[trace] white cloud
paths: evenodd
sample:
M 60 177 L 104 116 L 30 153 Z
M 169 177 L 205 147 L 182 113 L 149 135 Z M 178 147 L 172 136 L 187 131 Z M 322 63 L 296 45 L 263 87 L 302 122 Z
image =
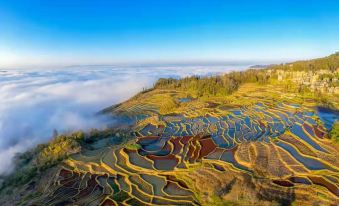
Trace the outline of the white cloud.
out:
M 94 116 L 95 113 L 104 108 L 111 105 L 125 100 L 132 96 L 145 87 L 150 87 L 160 77 L 181 77 L 195 74 L 206 75 L 229 71 L 229 67 L 127 67 L 121 68 L 104 66 L 102 67 L 83 67 L 54 70 L 0 70 L 0 159 L 2 160 L 0 164 L 0 174 L 8 172 L 12 167 L 11 162 L 14 156 L 18 152 L 22 152 L 39 143 L 46 142 L 52 134 L 53 129 L 57 129 L 59 132 L 80 129 L 87 129 L 95 127 L 100 127 L 104 125 L 104 120 Z

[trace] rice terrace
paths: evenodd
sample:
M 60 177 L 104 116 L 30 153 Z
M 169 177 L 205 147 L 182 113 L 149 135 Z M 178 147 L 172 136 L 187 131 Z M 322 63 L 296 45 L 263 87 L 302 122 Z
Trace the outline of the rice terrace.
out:
M 80 131 L 65 135 L 56 136 L 50 143 L 23 154 L 18 161 L 28 162 L 19 168 L 23 171 L 5 182 L 2 193 L 18 184 L 21 185 L 17 191 L 22 197 L 18 205 L 203 205 L 221 205 L 225 203 L 231 205 L 291 205 L 304 205 L 316 203 L 322 205 L 335 205 L 339 201 L 338 120 L 339 93 L 327 91 L 332 87 L 324 88 L 323 92 L 312 91 L 310 86 L 298 83 L 300 76 L 304 78 L 309 72 L 303 71 L 302 66 L 307 65 L 319 66 L 325 61 L 338 62 L 338 53 L 325 58 L 304 62 L 273 66 L 257 70 L 252 69 L 242 72 L 233 72 L 219 76 L 205 77 L 190 77 L 182 79 L 161 79 L 150 89 L 146 89 L 127 101 L 104 109 L 97 115 L 107 115 L 119 122 L 114 127 L 103 130 L 93 130 L 87 134 Z M 317 75 L 319 80 L 333 81 L 335 89 L 338 89 L 338 68 L 331 74 L 326 70 L 311 70 L 312 75 Z M 41 174 L 41 180 L 35 175 Z M 287 74 L 282 78 L 282 73 Z

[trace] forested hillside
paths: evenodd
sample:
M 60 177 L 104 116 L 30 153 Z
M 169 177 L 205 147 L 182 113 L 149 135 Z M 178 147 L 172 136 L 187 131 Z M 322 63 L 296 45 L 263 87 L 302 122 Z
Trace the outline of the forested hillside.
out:
M 232 93 L 238 89 L 241 84 L 246 83 L 256 83 L 263 84 L 267 83 L 270 78 L 276 78 L 275 71 L 279 70 L 300 71 L 310 71 L 329 70 L 334 72 L 339 66 L 339 52 L 327 57 L 305 61 L 299 61 L 292 63 L 268 66 L 266 69 L 251 69 L 244 71 L 239 71 L 217 76 L 205 77 L 194 76 L 181 79 L 167 78 L 169 79 L 163 78 L 159 79 L 155 84 L 154 89 L 172 89 L 184 91 L 187 91 L 194 94 L 199 97 L 204 96 L 217 96 L 228 95 Z
M 177 90 L 188 91 L 195 94 L 199 97 L 204 96 L 209 96 L 228 95 L 232 93 L 237 90 L 240 85 L 244 83 L 252 83 L 256 82 L 261 84 L 266 83 L 269 78 L 265 71 L 251 69 L 243 72 L 231 72 L 231 73 L 218 76 L 204 77 L 194 76 L 181 79 L 172 79 L 174 78 L 167 79 L 163 78 L 158 80 L 155 84 L 154 88 L 159 89 L 173 89 Z
M 325 70 L 329 70 L 333 72 L 338 68 L 339 68 L 339 52 L 336 53 L 331 55 L 323 58 L 314 59 L 310 60 L 300 61 L 295 62 L 286 64 L 274 65 L 271 66 L 267 69 L 281 69 L 285 70 L 304 71 L 310 71 Z

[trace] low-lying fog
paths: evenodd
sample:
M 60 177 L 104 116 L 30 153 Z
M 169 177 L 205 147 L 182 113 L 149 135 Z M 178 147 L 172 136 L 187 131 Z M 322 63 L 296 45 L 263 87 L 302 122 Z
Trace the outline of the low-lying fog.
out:
M 22 152 L 30 148 L 39 143 L 46 142 L 52 135 L 54 128 L 59 132 L 81 129 L 99 128 L 106 124 L 107 120 L 94 116 L 95 113 L 104 108 L 111 105 L 125 100 L 132 96 L 146 87 L 151 87 L 156 80 L 161 77 L 173 77 L 177 78 L 192 75 L 209 75 L 233 70 L 246 68 L 248 66 L 213 66 L 199 67 L 195 66 L 189 67 L 126 67 L 93 66 L 89 67 L 78 67 L 48 70 L 47 69 L 31 70 L 0 70 L 0 174 L 4 174 L 12 169 L 12 162 L 14 155 L 18 152 Z

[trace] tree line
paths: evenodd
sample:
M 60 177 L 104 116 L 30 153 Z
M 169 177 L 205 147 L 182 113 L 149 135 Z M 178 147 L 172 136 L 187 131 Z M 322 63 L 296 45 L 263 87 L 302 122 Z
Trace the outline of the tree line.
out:
M 292 63 L 276 65 L 271 65 L 273 66 L 268 67 L 268 69 L 280 69 L 284 70 L 301 71 L 310 71 L 325 70 L 329 70 L 333 72 L 335 72 L 338 67 L 339 69 L 339 52 L 336 53 L 331 55 L 327 57 L 309 60 L 301 61 L 297 61 Z
M 273 73 L 277 70 L 308 71 L 325 70 L 329 70 L 335 72 L 338 67 L 339 69 L 339 52 L 334 54 L 327 57 L 304 61 L 299 61 L 292 63 L 276 65 L 271 65 L 263 69 L 251 69 L 244 71 L 237 71 L 222 75 L 206 77 L 194 76 L 180 79 L 170 78 L 162 78 L 157 81 L 154 86 L 155 89 L 169 89 L 185 91 L 193 93 L 199 97 L 206 96 L 220 96 L 227 95 L 231 94 L 238 89 L 241 84 L 246 83 L 255 83 L 264 84 L 268 82 L 270 78 L 276 78 Z M 269 70 L 273 71 L 272 75 L 267 72 Z
M 195 94 L 199 97 L 206 96 L 217 96 L 228 95 L 232 93 L 238 89 L 241 84 L 246 83 L 256 83 L 265 84 L 269 80 L 269 76 L 265 71 L 261 70 L 250 69 L 246 71 L 231 72 L 227 74 L 205 77 L 196 76 L 181 78 L 183 79 L 165 78 L 161 78 L 155 83 L 154 88 L 161 89 L 172 89 L 176 90 L 187 91 Z

